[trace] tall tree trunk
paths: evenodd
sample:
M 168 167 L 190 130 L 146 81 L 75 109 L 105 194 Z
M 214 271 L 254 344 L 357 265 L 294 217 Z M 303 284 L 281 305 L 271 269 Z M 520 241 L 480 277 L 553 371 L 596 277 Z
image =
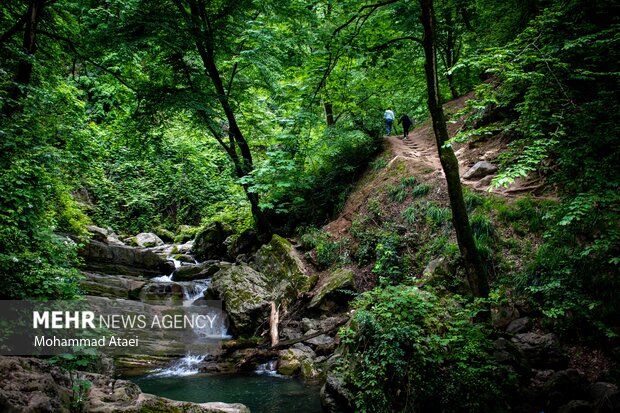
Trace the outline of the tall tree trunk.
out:
M 250 148 L 238 125 L 219 71 L 215 61 L 215 52 L 212 40 L 214 35 L 211 31 L 207 13 L 200 8 L 205 6 L 196 2 L 190 1 L 190 16 L 195 25 L 195 43 L 207 75 L 211 80 L 217 94 L 217 98 L 228 122 L 228 132 L 230 140 L 230 148 L 220 141 L 234 163 L 237 176 L 241 178 L 249 174 L 253 168 L 253 161 Z M 260 237 L 265 240 L 269 240 L 273 232 L 271 225 L 266 216 L 259 206 L 259 195 L 249 191 L 248 185 L 243 185 L 244 191 L 251 206 L 251 211 Z
M 23 50 L 28 57 L 22 59 L 18 65 L 17 71 L 14 80 L 15 84 L 11 89 L 9 93 L 10 100 L 6 105 L 4 109 L 4 113 L 9 116 L 16 112 L 20 106 L 17 101 L 24 96 L 23 86 L 29 85 L 33 69 L 32 57 L 35 53 L 37 48 L 36 41 L 37 27 L 40 20 L 44 5 L 44 0 L 31 0 L 25 16 L 24 26 L 24 34 L 22 44 Z
M 335 120 L 333 114 L 333 107 L 331 102 L 325 101 L 324 100 L 323 104 L 325 116 L 326 124 L 329 128 L 329 126 L 333 126 L 335 124 Z
M 466 268 L 469 285 L 473 294 L 478 297 L 487 297 L 489 290 L 486 272 L 476 246 L 469 222 L 461 187 L 458 166 L 458 161 L 451 147 L 445 145 L 449 138 L 439 92 L 437 68 L 435 29 L 435 16 L 432 0 L 419 0 L 422 9 L 421 20 L 424 31 L 424 36 L 422 41 L 425 55 L 425 71 L 428 93 L 428 107 L 431 115 L 436 142 L 442 167 L 445 173 L 453 218 L 453 222 L 456 232 L 460 252 Z

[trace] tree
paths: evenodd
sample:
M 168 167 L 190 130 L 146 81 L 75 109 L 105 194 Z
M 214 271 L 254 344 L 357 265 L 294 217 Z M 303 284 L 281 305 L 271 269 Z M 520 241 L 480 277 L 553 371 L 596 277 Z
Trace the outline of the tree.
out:
M 421 7 L 421 21 L 424 31 L 422 42 L 425 56 L 425 73 L 427 85 L 428 101 L 428 106 L 431 117 L 440 160 L 446 179 L 452 212 L 454 226 L 456 231 L 459 248 L 466 268 L 469 284 L 473 294 L 478 297 L 487 297 L 489 290 L 487 278 L 470 226 L 462 191 L 459 174 L 458 161 L 451 147 L 448 143 L 449 138 L 440 96 L 437 66 L 435 26 L 435 16 L 433 4 L 433 0 L 418 0 Z

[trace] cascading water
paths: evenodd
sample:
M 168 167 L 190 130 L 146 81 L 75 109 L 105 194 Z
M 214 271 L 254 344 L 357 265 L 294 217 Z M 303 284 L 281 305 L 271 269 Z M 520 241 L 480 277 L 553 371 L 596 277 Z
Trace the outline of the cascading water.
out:
M 256 368 L 255 373 L 260 374 L 274 376 L 280 376 L 277 372 L 277 360 L 271 360 L 261 364 Z
M 151 376 L 156 377 L 177 377 L 194 375 L 199 373 L 198 365 L 204 361 L 207 355 L 199 355 L 188 353 L 183 357 L 175 361 L 169 367 L 154 370 Z M 204 293 L 208 288 L 210 283 L 210 279 L 178 282 L 173 281 L 174 272 L 169 275 L 157 277 L 152 279 L 153 282 L 166 283 L 174 283 L 182 287 L 183 293 L 183 307 L 189 307 L 195 305 L 198 300 L 204 297 Z M 221 339 L 232 338 L 227 333 L 226 321 L 222 317 L 218 317 L 212 324 L 203 328 L 194 327 L 193 332 L 202 339 Z M 171 257 L 167 258 L 175 263 L 175 270 L 182 266 L 181 262 Z
M 171 365 L 165 368 L 157 369 L 152 372 L 151 376 L 156 377 L 178 377 L 194 375 L 199 373 L 198 365 L 206 358 L 206 355 L 193 355 L 189 353 L 188 354 L 172 363 Z

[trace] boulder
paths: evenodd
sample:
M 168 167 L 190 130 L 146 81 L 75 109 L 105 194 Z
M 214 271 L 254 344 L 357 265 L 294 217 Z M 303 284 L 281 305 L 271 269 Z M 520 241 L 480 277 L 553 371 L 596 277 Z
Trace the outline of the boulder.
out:
M 94 225 L 88 225 L 87 227 L 86 225 L 86 230 L 90 233 L 90 237 L 95 240 L 102 242 L 106 242 L 107 239 L 109 234 L 107 229 L 102 228 Z
M 265 276 L 247 265 L 235 265 L 219 270 L 212 278 L 207 294 L 210 299 L 220 299 L 224 301 L 224 308 L 231 322 L 232 334 L 253 336 L 259 326 L 263 324 L 268 318 L 270 308 L 271 292 Z
M 175 305 L 181 304 L 185 297 L 185 292 L 182 286 L 176 283 L 168 282 L 154 282 L 146 285 L 140 292 L 139 297 L 142 302 L 159 304 L 168 303 Z
M 472 180 L 482 178 L 488 175 L 494 174 L 498 169 L 496 166 L 486 161 L 479 161 L 472 167 L 463 175 L 463 179 Z
M 164 274 L 170 274 L 174 269 L 174 264 L 150 250 L 144 250 L 122 245 L 111 245 L 95 240 L 91 240 L 88 244 L 81 249 L 79 253 L 84 259 L 84 263 L 85 269 L 94 272 L 116 275 L 126 275 L 154 277 Z
M 190 265 L 186 265 L 182 266 L 175 271 L 173 277 L 174 281 L 189 281 L 202 279 L 206 279 L 210 278 L 223 267 L 219 265 L 219 261 L 211 260 L 198 264 Z
M 345 386 L 341 379 L 335 376 L 329 375 L 327 378 L 325 383 L 321 389 L 320 394 L 321 404 L 324 412 L 329 413 L 351 413 L 355 412 L 355 407 L 353 395 L 351 393 Z
M 521 350 L 514 344 L 503 338 L 499 338 L 494 342 L 493 351 L 493 357 L 498 363 L 512 367 L 514 371 L 521 375 L 526 376 L 530 375 L 531 369 L 525 356 Z
M 246 229 L 237 235 L 233 236 L 231 240 L 227 242 L 228 246 L 228 256 L 235 258 L 240 255 L 246 255 L 254 253 L 258 248 L 259 244 L 259 240 L 257 235 L 255 231 L 251 229 Z
M 532 327 L 532 320 L 528 317 L 522 317 L 517 319 L 510 322 L 507 327 L 506 332 L 510 334 L 516 334 L 528 332 Z
M 84 278 L 80 280 L 80 288 L 86 295 L 93 295 L 112 298 L 137 299 L 141 288 L 146 284 L 147 280 L 143 278 L 118 275 L 109 275 L 86 272 L 83 272 Z
M 226 239 L 233 233 L 231 228 L 226 224 L 219 221 L 214 221 L 202 229 L 196 236 L 191 250 L 192 254 L 198 261 L 215 260 L 230 260 L 227 251 Z
M 306 378 L 315 378 L 318 374 L 313 365 L 313 360 L 316 356 L 313 350 L 306 346 L 300 343 L 288 349 L 282 350 L 278 353 L 277 373 L 290 376 L 295 375 L 301 375 Z
M 491 310 L 492 322 L 493 326 L 499 329 L 506 329 L 509 324 L 514 320 L 520 317 L 518 309 L 513 305 L 508 303 L 506 304 L 492 305 Z
M 444 277 L 450 275 L 450 270 L 447 262 L 444 257 L 439 257 L 430 261 L 423 271 L 423 276 L 426 278 Z
M 553 407 L 561 406 L 575 399 L 581 400 L 587 397 L 588 382 L 585 377 L 580 374 L 576 369 L 568 369 L 555 372 L 549 378 L 543 387 L 548 406 Z M 566 410 L 570 412 L 579 410 Z
M 568 360 L 566 356 L 561 351 L 559 340 L 554 333 L 542 334 L 530 332 L 528 333 L 517 334 L 511 341 L 521 350 L 532 367 L 542 369 L 548 368 L 557 369 L 566 367 Z
M 208 403 L 195 403 L 175 401 L 152 395 L 142 393 L 137 385 L 128 381 L 115 379 L 108 376 L 92 373 L 77 372 L 77 378 L 90 384 L 89 391 L 84 390 L 83 399 L 78 399 L 80 391 L 75 388 L 76 381 L 72 380 L 69 374 L 58 367 L 39 359 L 19 357 L 0 357 L 0 411 L 7 412 L 68 413 L 78 410 L 87 413 L 111 413 L 121 411 L 131 413 L 147 412 L 172 413 L 182 412 L 195 413 L 249 413 L 249 409 L 242 404 Z
M 146 232 L 147 233 L 141 233 L 135 236 L 135 242 L 139 247 L 146 248 L 160 246 L 165 243 L 155 234 Z
M 290 242 L 283 238 L 274 234 L 271 240 L 268 244 L 262 246 L 257 252 L 255 256 L 255 265 L 258 271 L 265 275 L 272 289 L 280 298 L 289 297 L 293 299 L 301 293 L 308 291 L 310 287 L 310 279 L 306 274 L 305 267 L 299 255 Z
M 353 298 L 349 295 L 344 295 L 337 290 L 355 290 L 355 275 L 351 269 L 341 268 L 330 273 L 321 280 L 313 292 L 313 296 L 308 308 L 320 308 L 326 300 L 347 301 Z

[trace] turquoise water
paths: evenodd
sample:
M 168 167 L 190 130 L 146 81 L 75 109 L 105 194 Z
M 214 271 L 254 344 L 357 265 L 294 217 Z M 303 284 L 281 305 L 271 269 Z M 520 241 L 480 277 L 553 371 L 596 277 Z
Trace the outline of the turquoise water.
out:
M 249 373 L 245 374 L 199 375 L 183 377 L 143 377 L 132 379 L 145 392 L 176 400 L 196 402 L 204 402 L 217 401 L 231 403 L 242 403 L 249 407 L 252 413 L 321 413 L 319 393 L 321 387 L 285 377 L 262 374 Z

